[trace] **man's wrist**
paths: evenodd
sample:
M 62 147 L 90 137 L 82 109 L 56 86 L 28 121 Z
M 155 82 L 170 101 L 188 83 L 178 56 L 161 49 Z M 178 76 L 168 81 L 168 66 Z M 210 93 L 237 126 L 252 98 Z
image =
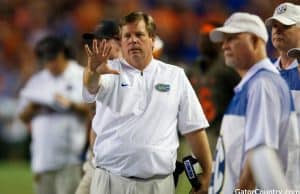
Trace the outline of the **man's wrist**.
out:
M 85 72 L 84 79 L 84 84 L 87 89 L 89 93 L 94 94 L 96 94 L 98 91 L 100 87 L 99 82 L 101 74 L 98 73 L 90 70 L 88 67 Z
M 99 90 L 100 86 L 101 85 L 96 85 L 98 86 L 90 86 L 87 88 L 89 93 L 95 95 L 93 94 L 97 94 Z

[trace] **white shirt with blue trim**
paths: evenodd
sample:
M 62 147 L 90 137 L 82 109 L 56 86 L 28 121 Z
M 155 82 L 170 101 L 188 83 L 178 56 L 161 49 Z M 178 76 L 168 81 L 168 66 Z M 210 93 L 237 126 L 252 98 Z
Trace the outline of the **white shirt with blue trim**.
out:
M 284 80 L 280 77 L 278 72 L 269 59 L 265 59 L 252 66 L 235 89 L 235 94 L 222 120 L 220 135 L 218 140 L 213 169 L 213 173 L 209 190 L 209 194 L 233 193 L 235 187 L 238 182 L 244 165 L 246 153 L 250 150 L 263 145 L 276 149 L 283 166 L 286 173 L 289 161 L 289 138 L 290 133 L 294 131 L 291 129 L 297 127 L 296 119 L 293 113 L 293 105 L 291 96 L 287 85 Z
M 275 66 L 279 71 L 281 75 L 286 81 L 291 91 L 295 107 L 296 114 L 297 116 L 298 126 L 298 130 L 295 131 L 295 137 L 299 137 L 300 131 L 300 73 L 298 67 L 299 66 L 297 60 L 295 59 L 286 69 L 282 69 L 280 65 L 280 58 L 278 58 L 276 62 L 274 64 Z M 288 180 L 290 184 L 293 189 L 299 189 L 300 191 L 300 139 L 298 139 L 297 144 L 293 146 L 293 148 L 290 155 L 294 157 L 290 160 L 294 163 L 288 170 Z
M 110 61 L 108 65 L 120 72 L 120 75 L 101 75 L 101 88 L 96 96 L 89 94 L 85 88 L 83 92 L 84 99 L 90 102 L 96 101 L 96 113 L 94 117 L 92 126 L 97 135 L 94 149 L 96 165 L 118 175 L 129 177 L 134 176 L 134 177 L 147 178 L 156 175 L 164 175 L 171 174 L 175 169 L 175 165 L 177 154 L 177 149 L 179 145 L 177 130 L 182 134 L 186 134 L 209 126 L 198 99 L 191 85 L 182 68 L 167 64 L 161 61 L 153 59 L 142 72 L 132 67 L 123 59 L 117 59 Z

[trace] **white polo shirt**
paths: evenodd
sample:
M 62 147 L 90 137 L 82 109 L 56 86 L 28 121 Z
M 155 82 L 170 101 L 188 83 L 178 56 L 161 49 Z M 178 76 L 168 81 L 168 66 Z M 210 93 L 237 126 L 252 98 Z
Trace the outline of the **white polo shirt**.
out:
M 82 153 L 86 138 L 85 122 L 75 114 L 70 112 L 64 113 L 52 112 L 54 113 L 44 113 L 36 115 L 31 122 L 31 134 L 32 138 L 31 147 L 31 164 L 33 172 L 38 173 L 54 170 L 59 170 L 67 165 L 78 164 L 81 162 L 80 155 Z M 62 75 L 54 77 L 47 69 L 44 69 L 33 76 L 21 91 L 20 94 L 20 101 L 18 109 L 19 113 L 31 102 L 39 103 L 45 105 L 51 106 L 55 105 L 54 95 L 59 94 L 69 99 L 74 102 L 80 103 L 83 102 L 81 93 L 82 89 L 82 85 L 83 67 L 82 67 L 74 61 L 70 61 L 66 69 Z
M 123 59 L 118 59 L 113 61 L 109 61 L 109 66 L 119 71 L 121 75 L 102 75 L 101 80 L 101 88 L 96 96 L 90 95 L 85 88 L 83 94 L 85 100 L 89 102 L 96 100 L 97 104 L 96 109 L 96 113 L 92 125 L 97 135 L 94 149 L 96 161 L 96 165 L 109 171 L 116 174 L 128 177 L 133 176 L 142 178 L 146 178 L 156 175 L 164 175 L 172 173 L 175 169 L 176 151 L 179 145 L 177 132 L 177 128 L 182 135 L 203 128 L 208 127 L 208 123 L 204 115 L 198 99 L 183 69 L 152 59 L 143 72 L 136 69 L 131 66 Z

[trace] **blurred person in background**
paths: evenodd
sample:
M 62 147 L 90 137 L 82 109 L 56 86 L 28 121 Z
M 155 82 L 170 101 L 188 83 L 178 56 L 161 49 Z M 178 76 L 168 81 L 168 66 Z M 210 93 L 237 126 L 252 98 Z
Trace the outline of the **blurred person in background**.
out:
M 74 60 L 70 60 L 70 53 L 63 40 L 57 37 L 51 36 L 47 36 L 38 42 L 35 49 L 37 58 L 40 61 L 44 68 L 32 76 L 20 92 L 20 101 L 18 111 L 20 119 L 30 127 L 32 140 L 31 145 L 31 165 L 34 177 L 35 193 L 40 194 L 74 194 L 81 177 L 81 163 L 80 154 L 82 153 L 86 138 L 85 117 L 88 110 L 87 105 L 83 103 L 81 95 L 83 68 Z
M 203 188 L 196 193 L 203 193 L 207 192 L 211 168 L 211 155 L 205 131 L 200 129 L 208 126 L 200 104 L 189 82 L 182 69 L 164 63 L 152 57 L 156 26 L 151 16 L 141 12 L 132 12 L 120 20 L 120 37 L 121 49 L 123 58 L 107 62 L 111 48 L 104 40 L 99 43 L 94 40 L 92 49 L 85 45 L 88 61 L 84 75 L 84 98 L 89 102 L 98 101 L 102 109 L 97 109 L 92 126 L 97 135 L 94 147 L 96 170 L 92 181 L 91 194 L 101 193 L 120 194 L 131 193 L 156 194 L 175 193 L 173 178 L 172 174 L 175 169 L 176 151 L 178 144 L 177 128 L 187 139 L 203 170 L 203 174 L 199 178 Z M 103 116 L 97 117 L 98 110 Z
M 214 42 L 221 42 L 226 64 L 233 67 L 239 74 L 242 78 L 238 85 L 234 88 L 235 94 L 226 111 L 222 121 L 220 135 L 217 144 L 213 173 L 210 185 L 209 193 L 213 194 L 218 193 L 233 193 L 236 189 L 245 190 L 252 190 L 258 187 L 254 178 L 253 173 L 250 167 L 250 157 L 249 153 L 261 146 L 265 146 L 276 151 L 283 165 L 283 170 L 285 174 L 290 164 L 289 158 L 290 142 L 296 143 L 296 139 L 291 136 L 297 125 L 292 99 L 287 85 L 269 59 L 266 52 L 266 44 L 268 40 L 268 35 L 267 30 L 263 22 L 258 16 L 242 12 L 238 12 L 233 14 L 227 19 L 222 27 L 219 27 L 210 32 L 210 39 Z
M 293 133 L 300 134 L 300 82 L 299 65 L 295 57 L 291 57 L 287 54 L 290 49 L 300 47 L 300 6 L 290 3 L 282 3 L 275 8 L 273 16 L 269 18 L 264 23 L 270 28 L 272 37 L 272 43 L 278 52 L 279 56 L 275 63 L 275 67 L 279 70 L 281 75 L 286 81 L 292 93 L 293 98 L 298 120 L 298 130 Z M 298 140 L 298 145 L 290 145 L 292 149 L 289 154 L 291 158 L 288 159 L 295 164 L 291 166 L 288 170 L 288 180 L 291 185 L 289 186 L 296 189 L 300 189 L 300 140 Z
M 224 59 L 222 55 L 221 49 L 219 44 L 214 44 L 210 41 L 209 37 L 209 33 L 216 27 L 221 26 L 221 23 L 216 21 L 209 21 L 201 23 L 199 31 L 199 50 L 200 54 L 196 61 L 193 65 L 198 70 L 199 74 L 199 85 L 195 88 L 202 105 L 205 114 L 211 126 L 206 130 L 208 135 L 210 146 L 213 153 L 216 146 L 217 138 L 219 134 L 220 127 L 222 118 L 231 99 L 232 99 L 234 92 L 233 90 L 240 80 L 239 74 L 231 67 L 225 65 Z
M 119 39 L 119 27 L 116 21 L 110 20 L 103 20 L 95 28 L 94 32 L 90 33 L 84 33 L 82 37 L 85 44 L 89 45 L 89 48 L 92 49 L 93 40 L 98 40 L 99 44 L 101 40 L 106 40 L 109 45 L 111 46 L 111 50 L 110 55 L 108 58 L 110 60 L 121 58 L 121 53 Z M 87 154 L 87 159 L 83 166 L 84 174 L 80 183 L 78 186 L 75 194 L 90 194 L 90 188 L 92 177 L 94 173 L 95 168 L 94 163 L 93 151 L 92 151 L 96 135 L 93 129 L 90 128 L 89 135 L 89 148 Z M 101 104 L 96 101 L 96 108 L 101 108 Z M 91 123 L 95 114 L 92 114 L 89 119 Z M 98 111 L 97 117 L 102 115 L 102 113 Z

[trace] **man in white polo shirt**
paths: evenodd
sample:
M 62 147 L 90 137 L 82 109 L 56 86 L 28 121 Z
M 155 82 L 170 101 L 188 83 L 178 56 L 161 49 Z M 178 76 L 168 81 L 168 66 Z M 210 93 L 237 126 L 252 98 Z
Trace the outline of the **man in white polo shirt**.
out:
M 63 40 L 54 36 L 47 36 L 38 42 L 35 50 L 38 59 L 44 68 L 32 76 L 20 93 L 20 103 L 18 112 L 21 120 L 30 125 L 32 141 L 31 144 L 31 165 L 34 177 L 35 194 L 74 194 L 81 177 L 81 155 L 84 148 L 86 137 L 85 116 L 88 111 L 87 105 L 83 102 L 81 93 L 82 87 L 82 83 L 83 67 L 78 64 L 75 60 L 69 58 L 68 49 Z
M 86 50 L 88 57 L 88 63 L 84 73 L 84 86 L 83 97 L 90 102 L 97 101 L 97 108 L 92 127 L 97 135 L 94 147 L 95 161 L 97 168 L 93 178 L 91 189 L 92 194 L 100 193 L 115 194 L 136 194 L 140 193 L 147 194 L 171 194 L 175 192 L 172 174 L 175 168 L 176 152 L 178 145 L 177 129 L 186 137 L 203 170 L 203 174 L 199 177 L 202 187 L 199 193 L 207 191 L 211 168 L 211 157 L 208 142 L 204 129 L 208 124 L 199 102 L 183 70 L 177 67 L 162 62 L 153 58 L 152 53 L 156 25 L 150 15 L 140 12 L 132 12 L 120 20 L 120 39 L 123 58 L 111 61 L 107 61 L 110 51 L 110 46 L 104 41 L 98 42 L 94 40 L 92 50 L 86 44 Z
M 215 160 L 209 194 L 232 193 L 236 190 L 238 194 L 242 190 L 250 190 L 259 187 L 253 176 L 253 171 L 250 167 L 250 152 L 257 149 L 262 146 L 265 146 L 276 151 L 283 165 L 283 170 L 286 175 L 289 163 L 289 156 L 290 144 L 295 143 L 296 139 L 291 135 L 297 126 L 296 118 L 293 112 L 293 104 L 289 90 L 287 85 L 271 62 L 267 57 L 266 48 L 266 43 L 268 40 L 268 35 L 267 30 L 263 22 L 258 16 L 241 12 L 233 14 L 227 19 L 222 27 L 216 28 L 210 33 L 210 37 L 213 42 L 221 42 L 224 53 L 225 63 L 233 67 L 240 75 L 242 79 L 238 85 L 234 89 L 235 94 L 223 118 L 221 128 L 220 134 L 217 145 Z

